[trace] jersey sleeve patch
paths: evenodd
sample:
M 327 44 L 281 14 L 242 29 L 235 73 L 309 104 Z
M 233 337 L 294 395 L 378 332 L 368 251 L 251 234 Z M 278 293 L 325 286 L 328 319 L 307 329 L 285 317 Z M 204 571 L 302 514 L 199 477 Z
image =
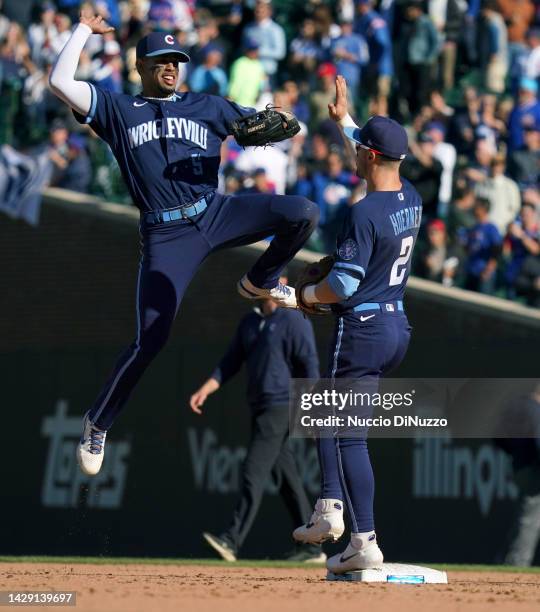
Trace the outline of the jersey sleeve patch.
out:
M 355 240 L 351 238 L 347 238 L 338 248 L 338 253 L 339 257 L 345 261 L 349 261 L 353 259 L 358 255 L 359 249 L 358 245 Z

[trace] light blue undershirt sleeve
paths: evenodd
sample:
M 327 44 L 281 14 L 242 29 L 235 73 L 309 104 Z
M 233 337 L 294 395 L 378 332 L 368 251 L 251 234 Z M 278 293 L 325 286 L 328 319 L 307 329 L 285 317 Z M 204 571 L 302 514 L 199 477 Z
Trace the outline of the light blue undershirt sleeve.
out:
M 336 295 L 342 300 L 350 298 L 357 290 L 364 275 L 363 269 L 359 266 L 355 266 L 351 264 L 339 264 L 339 267 L 334 266 L 327 278 L 328 283 Z

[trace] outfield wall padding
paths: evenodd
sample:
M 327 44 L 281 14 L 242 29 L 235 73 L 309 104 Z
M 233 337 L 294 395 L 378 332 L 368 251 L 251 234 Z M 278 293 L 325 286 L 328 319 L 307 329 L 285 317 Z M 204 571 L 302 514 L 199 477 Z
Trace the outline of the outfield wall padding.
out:
M 249 414 L 244 398 L 245 377 L 242 373 L 208 401 L 203 416 L 192 415 L 188 407 L 189 396 L 213 369 L 249 304 L 236 294 L 235 284 L 265 245 L 239 248 L 210 256 L 189 287 L 168 344 L 150 367 L 109 435 L 105 466 L 100 476 L 92 480 L 79 474 L 74 457 L 81 416 L 94 400 L 117 355 L 135 337 L 135 292 L 139 250 L 138 215 L 134 209 L 51 188 L 46 194 L 38 228 L 0 215 L 0 366 L 3 394 L 3 441 L 1 554 L 63 554 L 201 557 L 209 554 L 200 535 L 203 530 L 220 533 L 228 524 L 241 482 L 241 465 L 249 432 Z M 387 559 L 394 561 L 488 563 L 496 559 L 516 503 L 517 491 L 507 457 L 487 441 L 443 441 L 403 440 L 375 440 L 370 444 L 376 478 L 376 525 Z M 397 374 L 410 377 L 537 377 L 540 313 L 522 306 L 411 278 L 404 305 L 414 330 L 409 353 Z M 279 481 L 268 482 L 268 493 L 242 554 L 247 557 L 278 557 L 292 548 L 290 520 L 279 497 Z M 312 442 L 296 439 L 293 444 L 311 498 L 318 495 L 318 464 Z M 332 318 L 319 317 L 314 322 L 323 372 L 332 331 Z M 453 489 L 445 486 L 450 467 L 461 461 L 461 480 Z M 292 278 L 302 263 L 317 256 L 303 251 L 289 269 Z M 432 459 L 442 452 L 449 459 L 446 469 L 436 467 Z

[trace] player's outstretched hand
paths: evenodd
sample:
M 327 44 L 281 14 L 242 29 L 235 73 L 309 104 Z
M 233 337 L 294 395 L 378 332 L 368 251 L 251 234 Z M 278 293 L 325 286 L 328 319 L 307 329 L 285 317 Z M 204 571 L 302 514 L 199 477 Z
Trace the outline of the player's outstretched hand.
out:
M 337 122 L 346 116 L 348 112 L 347 85 L 345 78 L 341 75 L 337 75 L 335 83 L 336 87 L 336 98 L 334 104 L 329 104 L 328 106 L 330 118 Z
M 102 16 L 96 15 L 92 15 L 81 13 L 80 18 L 80 22 L 86 25 L 91 28 L 94 34 L 103 34 L 113 32 L 115 28 L 109 25 L 103 20 Z

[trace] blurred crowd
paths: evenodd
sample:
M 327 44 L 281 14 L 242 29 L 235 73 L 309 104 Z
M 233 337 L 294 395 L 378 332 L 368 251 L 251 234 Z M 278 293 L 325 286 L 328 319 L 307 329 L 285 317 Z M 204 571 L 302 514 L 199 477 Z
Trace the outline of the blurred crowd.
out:
M 424 201 L 424 221 L 413 265 L 415 274 L 451 286 L 459 286 L 540 306 L 540 104 L 537 97 L 540 80 L 540 5 L 538 0 L 119 0 L 76 1 L 0 0 L 0 142 L 30 153 L 47 153 L 53 168 L 51 184 L 130 203 L 119 172 L 107 146 L 90 131 L 76 124 L 67 109 L 49 90 L 47 75 L 82 11 L 101 14 L 116 30 L 104 36 L 91 36 L 81 58 L 77 77 L 113 91 L 137 93 L 140 85 L 135 65 L 135 43 L 150 30 L 172 31 L 192 60 L 182 68 L 179 88 L 227 96 L 242 105 L 262 108 L 269 103 L 294 112 L 303 126 L 297 137 L 272 147 L 242 150 L 230 139 L 223 146 L 220 190 L 229 193 L 268 192 L 302 194 L 316 202 L 321 210 L 320 225 L 308 245 L 315 250 L 331 252 L 346 208 L 363 197 L 366 187 L 356 175 L 354 160 L 335 124 L 328 119 L 327 104 L 334 99 L 334 78 L 339 73 L 347 78 L 352 115 L 361 123 L 373 114 L 388 114 L 407 125 L 411 148 L 401 173 L 416 185 Z

